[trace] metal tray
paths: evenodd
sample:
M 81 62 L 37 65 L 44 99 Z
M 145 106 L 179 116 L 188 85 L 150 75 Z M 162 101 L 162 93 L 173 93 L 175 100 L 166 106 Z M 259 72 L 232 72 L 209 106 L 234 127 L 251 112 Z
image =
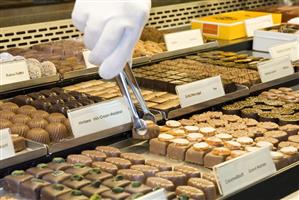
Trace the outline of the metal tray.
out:
M 9 91 L 18 90 L 25 88 L 33 87 L 36 86 L 43 85 L 51 83 L 58 82 L 60 79 L 60 75 L 58 74 L 56 75 L 50 76 L 41 78 L 33 79 L 25 81 L 18 82 L 10 84 L 8 84 L 0 86 L 0 93 L 4 93 Z
M 174 110 L 171 110 L 167 112 L 162 112 L 162 113 L 166 120 L 167 119 L 171 119 L 175 118 L 198 111 L 214 106 L 220 104 L 233 100 L 243 97 L 248 96 L 249 94 L 249 89 L 245 86 L 241 85 L 237 85 L 237 90 L 231 93 L 229 93 L 221 97 L 217 98 L 204 102 L 191 106 L 183 108 L 179 108 Z
M 95 133 L 88 135 L 82 137 L 69 139 L 62 141 L 59 143 L 55 143 L 47 146 L 49 155 L 50 154 L 55 153 L 81 145 L 96 141 L 102 139 L 112 136 L 129 131 L 132 129 L 132 124 L 130 123 L 123 125 L 106 130 L 105 130 Z
M 197 52 L 204 50 L 207 50 L 217 48 L 219 47 L 219 45 L 217 41 L 212 41 L 214 42 L 209 42 L 202 45 L 197 46 L 189 48 L 182 49 L 174 51 L 169 51 L 153 55 L 152 57 L 151 55 L 151 62 L 156 62 L 162 60 L 169 59 L 173 57 L 176 57 L 192 53 Z
M 27 161 L 39 158 L 47 155 L 47 149 L 46 145 L 38 143 L 32 141 L 26 140 L 26 146 L 27 146 L 26 150 L 24 150 L 15 154 L 15 156 L 2 160 L 0 160 L 0 169 L 2 169 Z

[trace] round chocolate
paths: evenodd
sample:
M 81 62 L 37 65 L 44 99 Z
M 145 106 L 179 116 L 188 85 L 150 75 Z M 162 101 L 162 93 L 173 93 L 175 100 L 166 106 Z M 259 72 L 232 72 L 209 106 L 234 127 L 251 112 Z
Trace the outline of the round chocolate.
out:
M 11 102 L 7 102 L 0 105 L 0 110 L 6 111 L 10 111 L 15 112 L 18 110 L 19 106 L 16 104 Z
M 0 129 L 4 129 L 9 128 L 13 125 L 12 122 L 6 119 L 0 119 Z
M 36 108 L 32 106 L 28 105 L 23 105 L 25 106 L 21 106 L 17 111 L 18 114 L 31 115 L 31 113 L 32 113 L 37 110 L 36 109 Z
M 49 115 L 49 113 L 43 110 L 38 110 L 34 111 L 33 114 L 32 112 L 30 116 L 32 117 L 30 118 L 42 118 L 47 119 Z
M 69 109 L 69 107 L 65 105 L 56 104 L 54 105 L 49 108 L 49 112 L 52 113 L 61 113 L 66 116 L 67 116 L 67 112 Z
M 63 93 L 58 96 L 61 98 L 66 102 L 74 100 L 76 100 L 75 97 L 72 96 L 72 95 L 65 93 Z
M 91 96 L 88 98 L 92 100 L 96 103 L 104 101 L 103 98 L 96 96 Z
M 39 92 L 41 93 L 39 94 L 42 94 L 46 97 L 56 96 L 58 95 L 54 92 L 50 90 L 43 90 Z
M 77 108 L 83 106 L 81 103 L 75 100 L 73 101 L 74 100 L 67 102 L 66 101 L 66 106 L 70 108 L 68 109 L 72 109 Z
M 45 129 L 46 129 L 46 130 L 49 134 L 50 138 L 52 142 L 58 142 L 63 139 L 68 137 L 69 135 L 69 133 L 65 125 L 61 123 L 51 123 L 47 125 Z
M 34 99 L 35 100 L 44 100 L 47 98 L 45 96 L 39 93 L 35 92 L 34 93 L 30 93 L 26 96 L 28 96 Z
M 15 115 L 15 113 L 11 111 L 0 111 L 0 118 L 3 119 L 11 120 L 14 115 Z
M 64 89 L 56 87 L 54 88 L 53 88 L 49 91 L 56 92 L 54 93 L 59 94 L 64 93 Z
M 32 119 L 28 116 L 23 114 L 19 114 L 15 115 L 12 119 L 12 122 L 15 123 L 20 123 L 25 124 Z
M 45 144 L 49 144 L 50 143 L 50 139 L 49 135 L 47 131 L 41 128 L 35 128 L 31 129 L 26 135 L 26 138 L 37 142 Z
M 47 101 L 54 105 L 57 104 L 64 104 L 64 103 L 63 99 L 58 96 L 52 96 L 48 98 L 47 97 Z
M 82 98 L 78 101 L 84 106 L 89 105 L 94 103 L 94 101 L 90 99 L 86 98 Z
M 10 128 L 11 132 L 11 134 L 16 134 L 23 137 L 26 137 L 26 135 L 30 129 L 27 125 L 20 123 L 15 123 L 17 124 L 13 124 Z
M 83 93 L 76 91 L 71 91 L 69 92 L 68 93 L 68 94 L 73 96 L 74 97 L 78 100 L 82 98 L 87 98 L 87 95 Z
M 44 128 L 48 125 L 48 121 L 42 118 L 35 118 L 31 120 L 26 124 L 31 128 Z
M 50 123 L 63 122 L 64 118 L 65 120 L 66 118 L 63 114 L 59 113 L 51 113 L 48 118 L 48 120 Z

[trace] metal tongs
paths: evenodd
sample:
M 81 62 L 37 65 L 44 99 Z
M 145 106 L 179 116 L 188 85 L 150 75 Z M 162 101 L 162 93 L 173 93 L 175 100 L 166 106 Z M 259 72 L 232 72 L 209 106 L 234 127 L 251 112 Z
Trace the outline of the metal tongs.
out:
M 133 123 L 133 127 L 138 135 L 145 135 L 147 131 L 147 126 L 145 120 L 150 120 L 154 122 L 155 123 L 156 121 L 155 116 L 151 113 L 146 104 L 142 95 L 138 84 L 132 71 L 131 67 L 127 64 L 126 65 L 124 69 L 116 78 L 118 85 L 122 94 L 126 99 L 131 113 Z M 138 114 L 137 110 L 134 104 L 131 96 L 129 90 L 128 86 L 129 86 L 136 98 L 140 106 L 143 113 L 143 118 L 141 119 Z

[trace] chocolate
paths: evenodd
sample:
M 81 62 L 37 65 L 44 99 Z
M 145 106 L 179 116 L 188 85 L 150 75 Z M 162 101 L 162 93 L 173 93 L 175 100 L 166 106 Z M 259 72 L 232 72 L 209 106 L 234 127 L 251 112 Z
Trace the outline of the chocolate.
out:
M 83 151 L 80 153 L 89 157 L 94 161 L 104 161 L 106 158 L 107 157 L 106 154 L 103 153 L 95 150 L 87 150 Z
M 5 190 L 9 192 L 16 193 L 18 193 L 19 192 L 20 184 L 32 178 L 33 178 L 33 176 L 24 172 L 23 170 L 16 170 L 12 172 L 11 175 L 4 177 L 4 185 L 3 185 Z
M 41 128 L 35 128 L 31 129 L 31 130 L 27 132 L 26 137 L 27 139 L 32 140 L 36 142 L 42 143 L 45 144 L 50 144 L 50 138 L 48 132 Z
M 120 150 L 114 147 L 106 146 L 98 146 L 97 148 L 96 146 L 96 150 L 104 153 L 108 156 L 106 157 L 119 157 L 121 153 Z
M 147 185 L 153 188 L 163 188 L 168 191 L 174 191 L 175 187 L 175 186 L 172 181 L 169 180 L 164 178 L 156 177 L 149 177 L 146 181 L 146 185 Z
M 32 115 L 30 114 L 32 113 L 37 110 L 35 109 L 37 108 L 32 107 L 34 106 L 27 105 L 23 105 L 25 106 L 21 106 L 17 111 L 18 114 L 30 115 L 28 116 Z
M 80 189 L 84 195 L 88 196 L 89 197 L 93 196 L 95 194 L 101 195 L 102 193 L 111 190 L 106 186 L 102 185 L 101 181 L 93 181 L 92 183 L 85 186 Z
M 12 118 L 12 122 L 15 123 L 20 123 L 24 124 L 28 123 L 31 119 L 29 116 L 22 114 L 18 114 L 16 115 Z
M 167 157 L 172 158 L 170 159 L 181 160 L 185 160 L 185 156 L 186 152 L 190 146 L 189 147 L 189 142 L 183 145 L 181 145 L 177 143 L 174 142 L 169 145 L 168 144 L 167 153 Z M 177 139 L 180 140 L 186 140 L 184 139 Z
M 25 150 L 26 148 L 26 143 L 25 138 L 17 135 L 11 135 L 12 140 L 14 147 L 15 152 L 19 152 Z
M 32 119 L 36 118 L 40 118 L 47 119 L 49 115 L 49 113 L 45 111 L 41 110 L 37 110 L 35 111 L 30 115 Z
M 15 97 L 10 101 L 12 102 L 18 105 L 18 106 L 22 106 L 31 104 L 33 101 L 34 100 L 30 97 L 25 95 L 19 95 Z
M 149 143 L 150 143 L 149 147 L 149 151 L 154 154 L 161 155 L 165 156 L 167 152 L 167 148 L 169 144 L 169 142 L 159 140 L 158 138 L 153 138 L 155 139 L 151 139 Z
M 65 172 L 60 170 L 57 170 L 50 173 L 46 174 L 42 177 L 42 179 L 54 184 L 61 183 L 67 179 L 71 177 L 71 174 Z
M 63 114 L 59 113 L 51 113 L 48 118 L 48 121 L 51 123 L 62 123 L 66 118 Z
M 133 164 L 144 164 L 145 160 L 143 156 L 139 154 L 133 153 L 122 153 L 120 156 L 120 157 L 128 160 Z
M 60 123 L 49 123 L 45 128 L 45 129 L 48 133 L 52 142 L 59 142 L 64 139 L 68 137 L 69 135 L 69 133 L 67 129 L 64 124 Z
M 154 160 L 146 160 L 145 163 L 147 165 L 155 167 L 159 169 L 159 171 L 171 171 L 172 169 L 172 165 L 171 165 L 168 163 L 162 161 Z
M 201 190 L 204 192 L 206 199 L 207 200 L 213 200 L 217 198 L 216 189 L 216 188 L 213 182 L 210 181 L 202 178 L 192 178 L 188 180 L 188 185 L 191 186 L 192 186 Z
M 9 128 L 14 125 L 12 123 L 12 122 L 6 119 L 0 119 L 0 129 L 4 129 Z
M 81 192 L 83 191 L 77 190 L 73 190 L 69 192 L 58 197 L 58 200 L 70 200 L 68 199 L 75 200 L 88 200 L 90 199 Z
M 67 193 L 71 191 L 71 189 L 63 185 L 59 184 L 54 184 L 42 188 L 41 191 L 41 200 L 58 200 L 58 197 Z
M 35 200 L 39 200 L 40 198 L 41 190 L 42 188 L 51 185 L 48 182 L 41 179 L 33 178 L 31 178 L 31 179 L 21 183 L 20 188 L 20 195 L 25 198 Z
M 44 128 L 42 129 L 46 128 L 47 124 L 48 126 L 48 121 L 44 120 L 46 119 L 40 118 L 33 118 L 35 119 L 31 119 L 27 124 L 30 128 Z
M 102 182 L 102 184 L 110 188 L 119 187 L 124 187 L 130 184 L 130 181 L 124 179 L 124 177 L 120 175 L 118 175 L 112 178 L 108 179 L 107 179 Z
M 88 173 L 91 168 L 85 165 L 85 164 L 80 163 L 76 163 L 71 167 L 66 169 L 65 172 L 69 173 L 70 174 L 78 174 L 84 176 L 87 174 L 88 174 Z
M 146 165 L 133 165 L 132 164 L 131 169 L 140 171 L 144 173 L 145 178 L 156 176 L 154 175 L 158 172 L 159 172 L 158 168 L 152 166 Z
M 156 176 L 162 178 L 169 180 L 174 183 L 174 185 L 178 186 L 183 185 L 185 185 L 187 181 L 187 178 L 185 174 L 181 172 L 175 171 L 162 171 L 164 172 L 160 172 L 156 173 Z
M 196 168 L 190 166 L 184 165 L 178 165 L 174 167 L 174 171 L 178 171 L 183 173 L 186 174 L 187 178 L 188 179 L 192 177 L 200 177 L 200 170 L 199 170 Z
M 0 105 L 0 110 L 5 111 L 10 111 L 16 113 L 17 109 L 18 111 L 19 106 L 17 104 L 10 102 L 6 102 Z
M 73 175 L 68 179 L 64 181 L 63 180 L 63 184 L 73 189 L 79 189 L 91 183 L 89 180 L 85 179 L 84 178 L 83 176 L 78 174 L 75 174 Z
M 131 181 L 131 184 L 125 187 L 125 191 L 132 194 L 140 193 L 142 194 L 146 194 L 152 191 L 152 188 L 143 184 L 142 183 L 137 181 L 133 181 L 132 183 Z
M 145 181 L 145 177 L 143 173 L 143 172 L 131 169 L 120 169 L 117 173 L 122 176 L 126 179 L 132 181 L 138 181 L 142 183 Z
M 205 196 L 202 190 L 196 188 L 191 186 L 178 186 L 176 189 L 176 193 L 179 197 L 180 200 L 183 197 L 187 197 L 187 199 L 192 199 L 201 200 L 205 200 Z
M 71 167 L 72 166 L 64 161 L 66 160 L 60 157 L 56 157 L 52 159 L 52 162 L 48 163 L 48 167 L 53 170 L 64 170 Z
M 79 163 L 83 164 L 87 166 L 90 166 L 92 162 L 92 159 L 89 157 L 85 155 L 77 154 L 72 154 L 67 157 L 67 162 L 71 164 L 74 164 Z
M 107 157 L 105 161 L 109 163 L 111 163 L 117 166 L 119 170 L 120 169 L 126 169 L 130 168 L 131 164 L 132 164 L 129 160 L 121 158 L 115 157 L 109 157 L 108 159 Z
M 41 178 L 46 174 L 53 172 L 53 170 L 49 168 L 47 164 L 42 163 L 40 164 L 39 164 L 35 167 L 30 168 L 26 170 L 27 173 L 32 175 L 36 178 Z
M 124 193 L 124 189 L 120 187 L 115 187 L 114 189 L 113 187 L 111 191 L 109 191 L 102 193 L 102 196 L 108 198 L 110 198 L 114 200 L 123 200 L 129 197 L 130 195 L 129 193 L 125 192 Z
M 0 111 L 0 119 L 3 119 L 10 120 L 14 117 L 12 116 L 15 116 L 15 113 L 11 111 Z
M 118 168 L 117 166 L 111 163 L 106 162 L 102 162 L 103 161 L 99 162 L 94 162 L 92 163 L 92 167 L 95 167 L 101 169 L 101 170 L 111 174 L 116 175 Z
M 47 101 L 42 99 L 37 99 L 39 100 L 35 100 L 30 104 L 32 105 L 37 109 L 48 111 L 49 109 L 49 107 L 50 109 L 52 105 L 51 103 Z
M 91 168 L 88 172 L 86 176 L 85 174 L 85 178 L 92 181 L 102 181 L 107 179 L 112 178 L 112 175 L 109 173 L 103 171 L 99 168 Z

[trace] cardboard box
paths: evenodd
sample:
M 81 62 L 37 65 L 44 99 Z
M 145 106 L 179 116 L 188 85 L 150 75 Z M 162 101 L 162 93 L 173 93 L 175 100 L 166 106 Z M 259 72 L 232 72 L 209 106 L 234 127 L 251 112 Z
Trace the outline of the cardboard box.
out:
M 244 21 L 248 19 L 269 15 L 272 15 L 274 25 L 275 24 L 281 24 L 281 14 L 273 13 L 258 12 L 246 11 L 236 11 L 232 12 L 226 13 L 194 19 L 191 23 L 192 29 L 201 29 L 204 36 L 215 39 L 232 40 L 242 38 L 247 36 L 246 34 L 246 30 Z

